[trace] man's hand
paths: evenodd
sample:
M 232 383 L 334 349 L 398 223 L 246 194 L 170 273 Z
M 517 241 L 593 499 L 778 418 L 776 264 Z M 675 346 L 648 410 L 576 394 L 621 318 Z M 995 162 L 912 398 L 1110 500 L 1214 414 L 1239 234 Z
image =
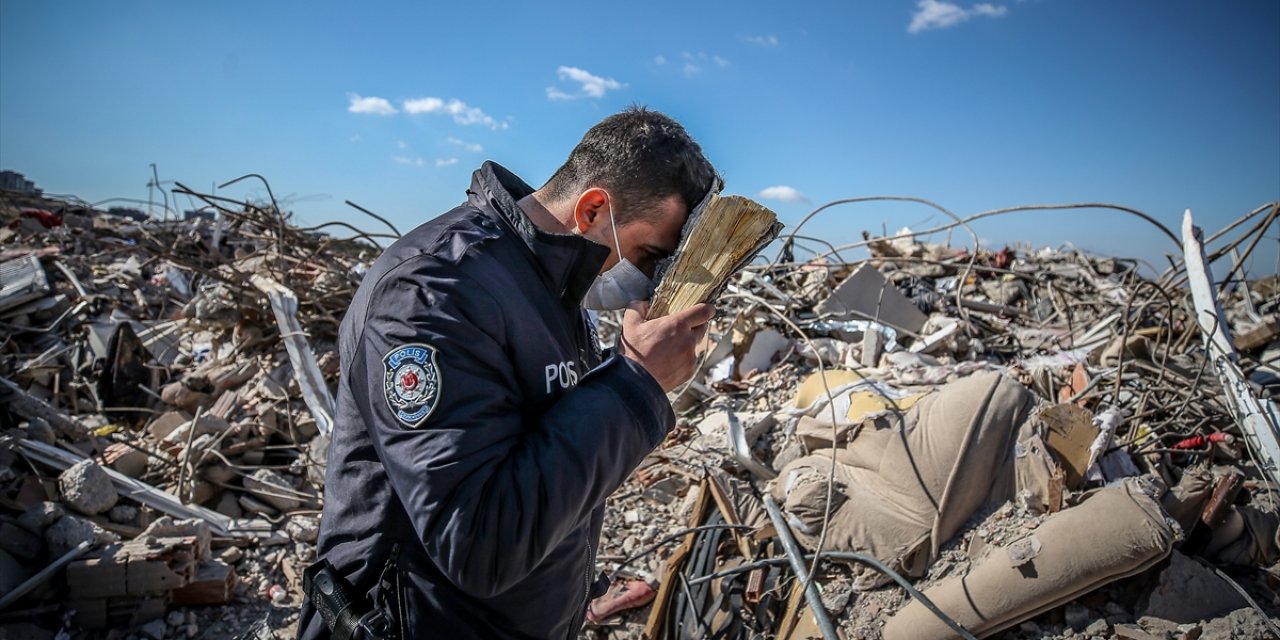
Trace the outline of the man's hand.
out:
M 685 382 L 693 375 L 696 365 L 696 347 L 707 330 L 707 324 L 714 315 L 714 307 L 705 303 L 696 305 L 684 311 L 652 320 L 645 320 L 649 305 L 647 301 L 637 301 L 630 304 L 624 313 L 622 331 L 617 348 L 618 353 L 632 359 L 644 367 L 657 381 L 664 390 L 669 392 Z

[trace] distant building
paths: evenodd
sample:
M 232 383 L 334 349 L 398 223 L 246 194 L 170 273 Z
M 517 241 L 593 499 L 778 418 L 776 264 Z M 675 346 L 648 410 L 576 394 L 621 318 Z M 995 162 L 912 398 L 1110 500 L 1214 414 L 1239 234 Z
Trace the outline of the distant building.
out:
M 24 174 L 8 170 L 0 171 L 0 190 L 7 190 L 37 196 L 41 196 L 43 191 L 35 186 L 34 182 L 25 178 Z
M 211 221 L 216 220 L 216 211 L 209 209 L 203 209 L 201 210 L 187 210 L 183 212 L 184 220 L 203 219 Z
M 148 215 L 139 209 L 126 207 L 112 207 L 107 210 L 106 214 L 122 217 L 130 218 L 139 221 L 145 221 L 149 219 Z

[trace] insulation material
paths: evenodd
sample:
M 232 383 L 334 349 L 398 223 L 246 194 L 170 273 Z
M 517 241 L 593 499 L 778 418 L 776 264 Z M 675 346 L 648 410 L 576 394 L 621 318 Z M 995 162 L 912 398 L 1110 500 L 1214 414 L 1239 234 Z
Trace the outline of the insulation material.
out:
M 1053 461 L 1027 418 L 1034 404 L 1033 395 L 1012 380 L 990 372 L 966 378 L 920 400 L 900 422 L 890 415 L 870 420 L 847 446 L 803 457 L 783 468 L 773 491 L 785 511 L 799 541 L 812 550 L 816 545 L 826 508 L 826 483 L 834 450 L 836 490 L 825 545 L 826 550 L 863 552 L 918 576 L 937 554 L 938 547 L 955 533 L 974 512 L 985 505 L 997 505 L 1024 491 L 1033 496 L 1046 494 Z M 868 570 L 857 569 L 857 589 L 869 589 L 883 584 L 888 578 Z
M 987 636 L 1072 600 L 1113 581 L 1147 570 L 1170 553 L 1179 528 L 1163 512 L 1150 484 L 1140 479 L 1127 479 L 1116 485 L 1101 489 L 1079 505 L 1049 517 L 1032 535 L 1041 547 L 1035 557 L 1021 562 L 1012 558 L 1008 548 L 992 551 L 967 576 L 951 578 L 924 592 L 931 601 L 976 636 Z M 919 602 L 912 601 L 891 618 L 883 630 L 885 640 L 928 640 L 954 637 L 954 632 Z

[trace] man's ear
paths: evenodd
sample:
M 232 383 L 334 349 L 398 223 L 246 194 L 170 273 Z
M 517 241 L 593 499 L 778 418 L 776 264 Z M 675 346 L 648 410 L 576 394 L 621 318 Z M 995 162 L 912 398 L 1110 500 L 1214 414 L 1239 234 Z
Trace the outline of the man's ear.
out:
M 583 192 L 576 201 L 573 214 L 574 218 L 574 230 L 580 234 L 584 234 L 605 219 L 605 215 L 608 210 L 609 200 L 608 194 L 603 188 L 593 187 Z

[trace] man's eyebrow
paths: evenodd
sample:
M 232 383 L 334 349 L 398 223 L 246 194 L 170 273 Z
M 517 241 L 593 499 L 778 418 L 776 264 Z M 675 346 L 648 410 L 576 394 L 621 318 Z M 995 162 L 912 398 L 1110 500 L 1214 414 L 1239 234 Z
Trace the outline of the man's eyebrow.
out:
M 645 244 L 644 248 L 651 253 L 664 257 L 670 256 L 675 253 L 675 248 L 670 249 L 656 245 L 650 244 Z

